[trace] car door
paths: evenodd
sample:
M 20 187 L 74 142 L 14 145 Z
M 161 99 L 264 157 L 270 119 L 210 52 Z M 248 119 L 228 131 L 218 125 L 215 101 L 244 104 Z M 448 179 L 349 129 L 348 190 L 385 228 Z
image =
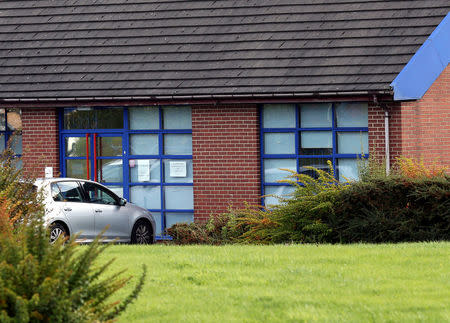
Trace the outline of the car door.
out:
M 110 239 L 115 239 L 117 238 L 122 241 L 127 241 L 130 236 L 130 230 L 129 215 L 125 207 L 120 205 L 120 198 L 112 192 L 104 187 L 91 182 L 81 182 L 84 190 L 88 198 L 93 210 L 95 218 L 95 230 L 96 234 L 101 233 L 106 227 L 107 229 L 103 236 Z
M 51 188 L 53 199 L 56 202 L 62 204 L 62 210 L 66 217 L 69 223 L 68 223 L 71 229 L 71 235 L 75 234 L 79 234 L 79 238 L 86 239 L 92 239 L 95 237 L 94 216 L 90 203 L 86 203 L 82 193 L 81 187 L 77 181 L 61 181 L 59 182 L 55 182 L 51 184 Z

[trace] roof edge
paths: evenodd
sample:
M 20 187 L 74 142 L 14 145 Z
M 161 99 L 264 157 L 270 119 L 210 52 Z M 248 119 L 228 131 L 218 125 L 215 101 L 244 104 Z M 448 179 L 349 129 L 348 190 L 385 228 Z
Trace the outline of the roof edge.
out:
M 411 100 L 420 100 L 450 62 L 450 12 L 445 17 L 415 54 L 390 85 L 394 90 L 394 101 Z

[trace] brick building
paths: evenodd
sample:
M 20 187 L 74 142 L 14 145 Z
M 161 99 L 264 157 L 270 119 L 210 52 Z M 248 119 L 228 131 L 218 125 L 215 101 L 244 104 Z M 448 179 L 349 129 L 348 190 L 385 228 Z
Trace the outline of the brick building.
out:
M 205 220 L 209 215 L 246 201 L 254 204 L 275 202 L 270 197 L 262 201 L 262 194 L 286 194 L 291 188 L 277 181 L 286 175 L 280 167 L 307 173 L 305 166 L 325 167 L 327 160 L 332 160 L 338 177 L 357 177 L 357 159 L 372 154 L 392 160 L 397 156 L 422 158 L 427 162 L 450 167 L 450 58 L 450 5 L 447 0 L 383 1 L 270 1 L 262 0 L 236 1 L 65 1 L 0 1 L 0 105 L 2 146 L 12 137 L 11 146 L 22 159 L 24 171 L 42 177 L 46 168 L 56 175 L 94 179 L 103 183 L 127 199 L 152 211 L 162 229 L 180 221 Z

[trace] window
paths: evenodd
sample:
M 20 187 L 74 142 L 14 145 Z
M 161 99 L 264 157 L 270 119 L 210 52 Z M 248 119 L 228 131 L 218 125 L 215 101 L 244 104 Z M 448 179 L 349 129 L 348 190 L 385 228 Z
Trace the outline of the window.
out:
M 118 201 L 115 196 L 103 188 L 98 185 L 88 182 L 84 182 L 82 185 L 84 190 L 89 198 L 89 202 L 92 203 L 101 204 L 114 205 L 118 204 Z
M 81 193 L 80 188 L 77 182 L 71 182 L 64 182 L 52 183 L 51 186 L 52 196 L 54 201 L 75 202 L 83 202 L 82 194 Z
M 262 162 L 263 194 L 272 194 L 280 196 L 286 196 L 294 190 L 286 184 L 277 182 L 286 178 L 290 173 L 280 169 L 288 169 L 300 173 L 311 175 L 316 175 L 305 166 L 313 166 L 319 169 L 328 170 L 327 161 L 331 160 L 337 177 L 341 182 L 347 179 L 358 179 L 358 158 L 368 157 L 368 103 L 354 102 L 335 103 L 276 104 L 267 104 L 262 107 L 261 114 Z M 268 196 L 265 200 L 266 205 L 275 204 L 277 200 Z
M 9 144 L 15 156 L 20 157 L 22 154 L 22 124 L 21 109 L 15 108 L 0 108 L 0 152 L 3 152 Z M 21 163 L 19 160 L 17 167 L 21 168 Z
M 192 127 L 191 108 L 187 106 L 151 106 L 147 107 L 90 107 L 68 108 L 61 113 L 61 140 L 63 147 L 61 166 L 62 176 L 96 180 L 107 186 L 111 191 L 135 204 L 148 209 L 153 214 L 157 225 L 156 230 L 157 238 L 163 238 L 163 230 L 178 222 L 193 222 L 193 175 L 192 152 Z

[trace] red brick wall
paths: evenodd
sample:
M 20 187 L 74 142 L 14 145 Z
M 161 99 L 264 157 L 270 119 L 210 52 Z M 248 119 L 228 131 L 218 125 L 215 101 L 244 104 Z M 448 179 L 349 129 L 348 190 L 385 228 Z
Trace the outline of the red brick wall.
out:
M 58 116 L 56 108 L 23 108 L 22 112 L 23 132 L 22 130 L 23 142 L 23 155 L 24 171 L 31 176 L 40 177 L 44 177 L 44 169 L 49 166 L 53 167 L 54 176 L 59 175 L 59 155 Z
M 423 161 L 429 165 L 435 164 L 450 168 L 450 66 L 447 67 L 420 100 L 407 102 L 403 102 L 393 108 L 393 117 L 395 121 L 400 123 L 401 132 L 400 145 L 396 149 L 396 153 L 406 157 L 415 158 Z
M 229 205 L 241 206 L 244 201 L 254 204 L 260 204 L 260 162 L 259 121 L 257 105 L 232 106 L 192 106 L 192 134 L 194 178 L 194 208 L 196 221 L 204 221 L 212 214 L 226 211 Z
M 391 164 L 400 156 L 422 160 L 429 165 L 436 164 L 450 169 L 450 66 L 448 66 L 421 99 L 416 101 L 398 102 L 388 105 L 390 115 L 389 122 Z M 379 107 L 369 105 L 369 140 L 370 152 L 376 156 L 385 157 L 384 122 L 384 111 Z

